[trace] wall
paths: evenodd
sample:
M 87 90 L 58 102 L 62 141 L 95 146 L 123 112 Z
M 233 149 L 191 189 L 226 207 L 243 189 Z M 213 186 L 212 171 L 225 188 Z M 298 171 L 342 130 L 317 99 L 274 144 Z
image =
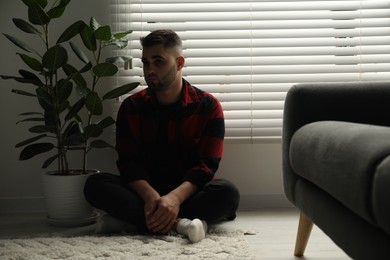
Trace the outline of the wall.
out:
M 0 136 L 1 140 L 0 153 L 0 163 L 2 167 L 0 175 L 0 212 L 21 211 L 44 211 L 43 194 L 41 183 L 41 173 L 46 170 L 40 169 L 44 156 L 38 156 L 33 159 L 21 162 L 18 158 L 20 150 L 13 147 L 16 143 L 29 137 L 26 124 L 15 124 L 18 120 L 17 114 L 34 108 L 35 104 L 28 98 L 11 93 L 11 89 L 20 87 L 15 81 L 0 80 L 0 115 L 1 121 Z M 271 143 L 245 144 L 227 143 L 225 147 L 225 154 L 221 164 L 218 176 L 229 179 L 236 183 L 241 192 L 241 209 L 248 209 L 268 207 L 290 206 L 283 194 L 281 167 L 281 142 Z M 91 16 L 96 17 L 101 24 L 109 24 L 109 0 L 97 1 L 93 0 L 73 1 L 64 15 L 68 22 L 56 23 L 57 34 L 77 19 L 88 21 Z M 26 9 L 22 1 L 4 0 L 0 2 L 0 32 L 10 34 L 17 37 L 22 35 L 12 22 L 12 18 L 18 17 L 26 19 Z M 4 36 L 0 34 L 0 52 L 1 62 L 0 74 L 9 75 L 16 75 L 21 63 L 20 58 L 14 54 L 20 50 L 9 42 Z M 115 164 L 116 154 L 112 151 L 105 149 L 93 153 L 89 161 L 89 166 L 105 171 L 116 172 Z M 33 47 L 35 42 L 29 42 Z

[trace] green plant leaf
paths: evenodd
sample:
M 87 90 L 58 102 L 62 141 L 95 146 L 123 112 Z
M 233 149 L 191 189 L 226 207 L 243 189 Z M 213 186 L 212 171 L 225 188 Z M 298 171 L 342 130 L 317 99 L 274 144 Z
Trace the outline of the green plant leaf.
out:
M 103 140 L 95 140 L 91 142 L 90 147 L 93 148 L 110 148 L 114 149 L 116 148 L 112 145 Z
M 16 122 L 16 124 L 18 124 L 24 122 L 44 122 L 44 118 L 27 118 Z
M 54 108 L 51 101 L 51 97 L 48 92 L 41 88 L 37 88 L 36 91 L 36 95 L 38 99 L 38 102 L 42 108 L 46 111 L 46 110 L 50 110 L 53 111 L 54 109 Z
M 57 42 L 57 44 L 67 41 L 71 39 L 78 34 L 82 32 L 82 31 L 86 25 L 82 20 L 78 20 L 80 21 L 77 21 L 71 25 L 66 29 L 65 30 L 58 39 Z
M 96 124 L 90 124 L 84 128 L 84 133 L 87 139 L 92 137 L 96 137 L 100 136 L 103 132 L 103 131 L 102 127 Z
M 94 32 L 95 31 L 100 27 L 100 26 L 99 22 L 93 17 L 91 17 L 90 20 L 90 26 Z
M 67 121 L 75 117 L 80 110 L 84 107 L 85 102 L 85 98 L 83 97 L 75 103 L 70 109 L 66 116 L 65 115 L 65 120 Z
M 78 72 L 83 73 L 84 73 L 90 70 L 91 70 L 92 66 L 92 64 L 93 63 L 89 62 Z
M 66 7 L 70 2 L 70 0 L 60 0 L 60 2 L 56 1 L 57 5 L 53 7 L 53 8 L 48 11 L 48 15 L 52 18 L 57 18 L 61 17 L 66 8 Z
M 32 93 L 21 90 L 15 89 L 13 89 L 10 91 L 16 94 L 27 96 L 36 97 L 36 95 Z
M 36 80 L 26 79 L 22 77 L 18 77 L 12 76 L 1 75 L 1 78 L 5 80 L 9 79 L 13 79 L 18 82 L 23 83 L 33 84 L 36 85 L 40 83 L 35 81 Z
M 86 86 L 87 88 L 87 82 L 84 78 L 78 71 L 76 71 L 78 70 L 68 63 L 63 65 L 62 68 L 67 76 L 72 80 L 75 82 L 76 86 L 85 88 Z
M 40 61 L 25 54 L 19 53 L 17 53 L 24 62 L 27 65 L 32 69 L 36 71 L 42 71 L 43 69 L 43 67 Z
M 70 107 L 70 102 L 67 100 L 63 102 L 64 103 L 59 104 L 58 111 L 60 113 L 64 112 L 66 110 Z
M 115 124 L 115 120 L 110 116 L 108 116 L 102 120 L 97 124 L 100 125 L 103 129 L 108 127 L 114 124 Z
M 19 143 L 18 143 L 14 146 L 17 148 L 27 145 L 47 136 L 46 134 L 43 134 L 36 136 L 28 139 Z
M 71 82 L 67 81 L 66 83 L 59 82 L 58 87 L 58 102 L 61 104 L 67 101 L 69 98 L 71 94 L 73 89 L 73 85 Z
M 35 74 L 31 72 L 26 70 L 21 69 L 18 71 L 21 76 L 26 79 L 36 80 L 39 81 L 39 79 Z
M 96 39 L 98 40 L 105 41 L 109 41 L 112 37 L 111 30 L 110 26 L 106 25 L 108 26 L 103 26 L 96 29 L 95 34 Z
M 59 45 L 56 45 L 47 50 L 42 59 L 42 65 L 50 71 L 53 72 L 64 65 L 67 62 L 68 58 L 67 52 L 64 48 Z
M 127 30 L 129 31 L 120 32 L 113 35 L 115 37 L 113 38 L 120 39 L 128 35 L 129 34 L 130 34 L 134 31 L 132 30 Z
M 49 166 L 56 160 L 59 158 L 59 154 L 54 154 L 56 155 L 52 156 L 45 161 L 42 166 L 43 169 L 47 168 Z
M 63 134 L 64 139 L 62 145 L 70 146 L 74 146 L 83 144 L 85 142 L 85 138 L 83 132 L 83 128 L 82 130 L 81 124 L 76 121 L 71 121 L 68 125 L 64 132 L 64 136 Z
M 101 115 L 103 112 L 103 105 L 101 100 L 99 96 L 96 92 L 91 92 L 87 94 L 85 104 L 89 112 L 93 115 Z
M 41 32 L 32 25 L 26 21 L 22 19 L 18 18 L 14 18 L 12 19 L 17 28 L 18 28 L 23 31 L 27 33 L 41 35 Z
M 53 132 L 53 134 L 56 130 L 57 125 L 60 121 L 59 122 L 58 114 L 52 109 L 47 109 L 43 111 L 45 112 L 44 113 L 45 125 L 50 126 Z
M 81 145 L 85 143 L 85 136 L 83 134 L 79 133 L 78 133 L 66 137 L 61 144 L 63 146 L 77 146 Z
M 49 15 L 46 13 L 41 5 L 37 3 L 29 5 L 28 10 L 28 16 L 29 20 L 32 24 L 39 25 L 45 25 L 49 23 L 51 19 Z
M 42 113 L 38 112 L 25 112 L 18 115 L 24 116 L 29 115 L 42 115 Z
M 76 134 L 82 134 L 83 132 L 83 131 L 82 127 L 80 123 L 74 120 L 70 122 L 69 123 L 64 132 L 64 135 L 65 137 Z
M 131 82 L 133 83 L 129 83 L 114 89 L 108 92 L 103 96 L 103 100 L 116 98 L 123 95 L 127 94 L 137 87 L 138 87 L 140 83 L 138 82 Z
M 43 125 L 36 125 L 38 126 L 34 126 L 30 128 L 29 127 L 29 131 L 33 133 L 52 133 L 56 130 L 51 126 Z
M 92 90 L 87 87 L 83 87 L 76 85 L 76 92 L 78 96 L 79 97 L 83 96 L 84 97 L 90 92 L 92 92 L 90 91 Z
M 82 121 L 81 117 L 77 114 L 76 115 L 75 114 L 73 118 L 79 122 L 83 122 Z
M 87 88 L 87 83 L 83 76 L 71 65 L 67 63 L 68 64 L 63 65 L 63 67 L 62 67 L 65 73 L 74 81 L 77 86 L 85 88 L 86 86 Z
M 31 53 L 35 51 L 23 42 L 12 36 L 7 34 L 2 34 L 7 38 L 13 43 L 20 48 L 26 51 Z
M 78 46 L 79 45 L 74 44 L 71 40 L 69 43 L 73 51 L 80 60 L 85 63 L 89 63 L 89 59 L 88 58 L 84 53 Z
M 35 144 L 32 144 L 25 147 L 21 152 L 19 158 L 19 160 L 27 160 L 39 154 L 48 152 L 54 148 L 54 145 L 51 143 L 39 143 Z
M 100 63 L 96 65 L 92 68 L 93 72 L 97 77 L 101 77 L 112 76 L 116 74 L 118 70 L 118 67 L 115 65 L 111 63 L 103 62 L 105 63 Z
M 47 12 L 47 15 L 52 19 L 61 17 L 65 10 L 65 7 L 62 7 L 59 6 L 55 7 L 51 9 Z
M 43 86 L 43 84 L 41 80 L 33 73 L 29 71 L 25 70 L 19 70 L 19 73 L 23 78 L 24 79 L 20 78 L 14 77 L 15 80 L 22 83 L 30 83 L 34 85 L 39 87 Z
M 24 70 L 19 70 L 19 74 L 25 79 L 38 87 L 43 86 L 43 84 L 39 78 L 34 73 Z
M 86 26 L 85 26 L 80 34 L 80 35 L 85 46 L 85 47 L 91 51 L 95 52 L 97 48 L 97 45 L 93 30 L 90 27 Z

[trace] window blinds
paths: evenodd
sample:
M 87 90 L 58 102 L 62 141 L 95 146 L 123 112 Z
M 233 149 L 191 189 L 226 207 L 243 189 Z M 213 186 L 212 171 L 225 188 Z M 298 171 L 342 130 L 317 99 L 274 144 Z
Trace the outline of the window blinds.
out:
M 386 80 L 390 78 L 390 1 L 367 0 L 363 1 L 287 1 L 179 0 L 111 0 L 111 12 L 113 27 L 118 31 L 133 29 L 128 48 L 119 52 L 133 56 L 132 69 L 121 69 L 118 75 L 118 84 L 133 81 L 145 82 L 142 77 L 141 48 L 139 38 L 156 29 L 168 28 L 176 31 L 183 40 L 184 54 L 186 58 L 186 65 L 183 71 L 184 77 L 192 84 L 211 93 L 219 99 L 224 109 L 226 124 L 226 139 L 234 139 L 255 141 L 265 139 L 280 139 L 281 135 L 283 107 L 287 90 L 295 83 L 312 82 Z

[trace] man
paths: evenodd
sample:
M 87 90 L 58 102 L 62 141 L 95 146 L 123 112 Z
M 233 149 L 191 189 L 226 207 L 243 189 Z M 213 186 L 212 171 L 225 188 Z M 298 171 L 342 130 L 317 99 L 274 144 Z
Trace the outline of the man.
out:
M 211 95 L 193 86 L 181 77 L 185 60 L 182 53 L 182 42 L 178 35 L 170 30 L 156 30 L 141 39 L 143 70 L 148 88 L 132 95 L 122 102 L 117 116 L 116 147 L 118 154 L 117 165 L 121 176 L 103 173 L 90 176 L 85 187 L 85 194 L 88 201 L 94 206 L 105 211 L 110 216 L 135 226 L 140 230 L 161 234 L 165 234 L 172 230 L 186 236 L 194 243 L 204 238 L 207 231 L 207 224 L 227 219 L 234 219 L 239 202 L 239 191 L 230 181 L 214 178 L 222 156 L 224 133 L 224 120 L 222 108 L 218 100 Z M 126 223 L 118 228 L 126 229 Z

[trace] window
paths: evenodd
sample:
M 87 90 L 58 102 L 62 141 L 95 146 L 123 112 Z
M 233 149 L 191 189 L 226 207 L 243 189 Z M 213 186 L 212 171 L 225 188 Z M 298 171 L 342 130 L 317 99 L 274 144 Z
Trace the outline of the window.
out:
M 182 39 L 186 58 L 186 66 L 183 71 L 184 76 L 190 83 L 215 95 L 220 101 L 224 110 L 226 122 L 226 139 L 248 140 L 254 142 L 265 139 L 281 139 L 281 132 L 284 100 L 287 91 L 294 83 L 315 82 L 377 80 L 390 80 L 390 1 L 367 0 L 363 1 L 287 1 L 179 0 L 111 0 L 112 27 L 118 30 L 135 30 L 130 36 L 129 48 L 121 51 L 125 54 L 133 56 L 132 69 L 122 69 L 118 75 L 118 81 L 143 81 L 139 38 L 156 29 L 168 28 L 177 32 Z

